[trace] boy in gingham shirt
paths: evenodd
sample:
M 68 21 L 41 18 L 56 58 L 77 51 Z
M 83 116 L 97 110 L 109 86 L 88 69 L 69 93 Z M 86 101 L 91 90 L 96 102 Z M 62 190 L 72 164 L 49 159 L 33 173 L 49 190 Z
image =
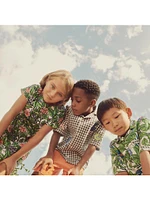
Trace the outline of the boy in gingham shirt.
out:
M 63 171 L 63 175 L 76 175 L 83 174 L 83 170 L 87 167 L 89 160 L 95 151 L 100 149 L 100 145 L 104 134 L 104 130 L 99 122 L 95 113 L 96 106 L 96 102 L 100 95 L 100 89 L 98 85 L 94 82 L 90 80 L 81 80 L 76 82 L 73 89 L 71 106 L 67 108 L 66 114 L 65 118 L 59 128 L 55 130 L 52 136 L 49 148 L 47 155 L 40 159 L 35 165 L 33 175 L 58 175 L 62 169 Z M 60 136 L 63 136 L 63 138 L 59 143 Z

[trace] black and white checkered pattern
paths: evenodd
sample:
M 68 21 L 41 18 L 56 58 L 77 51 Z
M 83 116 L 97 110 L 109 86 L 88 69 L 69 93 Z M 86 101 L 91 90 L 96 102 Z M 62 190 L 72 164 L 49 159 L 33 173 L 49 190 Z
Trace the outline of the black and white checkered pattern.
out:
M 96 114 L 93 112 L 86 116 L 75 116 L 72 111 L 71 107 L 68 107 L 66 111 L 66 116 L 64 120 L 58 129 L 54 130 L 60 133 L 63 137 L 62 141 L 57 145 L 57 149 L 65 159 L 67 162 L 76 165 L 80 160 L 84 154 L 89 144 L 96 146 L 97 150 L 99 150 L 101 142 L 103 137 L 104 131 L 100 123 L 97 119 Z M 84 168 L 86 167 L 88 163 L 84 166 Z

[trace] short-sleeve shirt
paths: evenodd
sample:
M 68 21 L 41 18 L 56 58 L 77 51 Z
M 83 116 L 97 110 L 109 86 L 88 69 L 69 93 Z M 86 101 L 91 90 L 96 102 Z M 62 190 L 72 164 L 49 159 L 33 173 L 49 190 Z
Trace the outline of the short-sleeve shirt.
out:
M 140 117 L 137 121 L 133 120 L 131 122 L 130 127 L 128 131 L 125 135 L 125 136 L 120 137 L 120 136 L 111 142 L 110 146 L 110 150 L 112 159 L 112 165 L 114 174 L 116 174 L 120 172 L 125 171 L 130 175 L 141 175 L 142 173 L 142 169 L 140 161 L 140 153 L 144 150 L 150 151 L 150 120 L 146 118 Z
M 63 137 L 62 141 L 58 144 L 56 148 L 61 154 L 67 162 L 76 165 L 80 160 L 84 154 L 87 148 L 90 144 L 95 146 L 98 151 L 100 149 L 100 145 L 103 137 L 104 131 L 101 124 L 98 120 L 96 114 L 93 112 L 86 116 L 81 115 L 79 116 L 74 115 L 71 107 L 67 107 L 66 111 L 66 115 L 64 120 L 58 129 L 54 130 L 56 131 L 62 135 Z M 88 161 L 83 168 L 85 169 L 88 163 Z
M 64 117 L 65 111 L 64 106 L 51 106 L 44 101 L 42 94 L 42 88 L 38 85 L 33 85 L 28 87 L 21 90 L 27 100 L 27 102 L 24 108 L 15 118 L 8 127 L 7 129 L 0 138 L 0 160 L 2 160 L 11 155 L 20 149 L 24 143 L 25 144 L 36 132 L 38 132 L 41 127 L 46 124 L 52 127 L 53 129 L 58 128 L 59 124 L 59 119 Z

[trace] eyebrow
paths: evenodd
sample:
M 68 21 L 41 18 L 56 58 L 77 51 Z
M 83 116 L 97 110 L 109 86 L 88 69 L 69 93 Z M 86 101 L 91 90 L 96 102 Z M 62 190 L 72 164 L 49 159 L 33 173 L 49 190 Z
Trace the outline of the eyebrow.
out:
M 64 96 L 66 95 L 60 91 L 57 92 Z M 51 83 L 56 87 L 54 88 L 57 88 L 54 82 Z
M 115 111 L 112 115 L 113 116 L 116 114 L 120 114 Z M 107 119 L 101 120 L 104 122 L 105 121 L 109 121 L 109 119 L 105 118 Z

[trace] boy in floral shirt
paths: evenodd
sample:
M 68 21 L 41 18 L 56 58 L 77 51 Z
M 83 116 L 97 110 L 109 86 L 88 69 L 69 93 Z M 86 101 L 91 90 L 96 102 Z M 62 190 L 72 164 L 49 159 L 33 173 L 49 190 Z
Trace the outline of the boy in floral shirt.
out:
M 114 134 L 119 136 L 111 142 L 110 147 L 112 162 L 113 171 L 115 175 L 150 175 L 150 120 L 144 118 L 140 118 L 136 121 L 134 120 L 130 120 L 132 113 L 131 109 L 127 107 L 125 103 L 121 100 L 117 98 L 111 98 L 100 102 L 98 107 L 97 114 L 98 118 L 103 125 L 105 129 Z

